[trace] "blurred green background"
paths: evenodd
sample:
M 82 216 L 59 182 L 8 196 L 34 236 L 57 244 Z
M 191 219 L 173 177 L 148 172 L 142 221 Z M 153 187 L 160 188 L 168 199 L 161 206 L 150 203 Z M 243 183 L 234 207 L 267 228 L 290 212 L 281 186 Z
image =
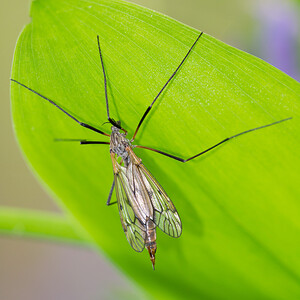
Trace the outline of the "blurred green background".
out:
M 63 245 L 57 245 L 39 241 L 18 239 L 0 236 L 0 299 L 10 300 L 21 299 L 125 299 L 124 292 L 130 298 L 141 299 L 132 283 L 112 265 L 90 250 Z M 180 21 L 205 32 L 229 44 L 260 57 L 279 68 L 296 79 L 300 80 L 299 63 L 299 2 L 284 0 L 213 0 L 209 1 L 199 0 L 154 0 L 150 1 L 142 0 L 133 1 L 134 2 L 166 14 Z M 0 191 L 0 205 L 57 211 L 57 206 L 44 191 L 26 166 L 15 140 L 12 127 L 10 110 L 9 89 L 9 83 L 11 63 L 16 40 L 24 25 L 31 21 L 28 15 L 30 0 L 2 0 L 0 16 L 1 27 L 1 82 L 1 126 L 0 130 L 2 143 L 0 159 L 1 166 Z

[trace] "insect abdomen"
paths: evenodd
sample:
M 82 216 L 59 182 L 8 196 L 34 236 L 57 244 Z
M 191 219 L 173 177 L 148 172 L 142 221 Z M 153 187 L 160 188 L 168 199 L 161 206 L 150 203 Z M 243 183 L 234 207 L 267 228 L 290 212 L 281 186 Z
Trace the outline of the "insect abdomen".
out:
M 156 244 L 156 226 L 152 220 L 148 219 L 147 218 L 146 225 L 146 238 L 145 245 L 148 250 L 152 264 L 154 270 L 155 262 L 155 255 L 157 247 Z

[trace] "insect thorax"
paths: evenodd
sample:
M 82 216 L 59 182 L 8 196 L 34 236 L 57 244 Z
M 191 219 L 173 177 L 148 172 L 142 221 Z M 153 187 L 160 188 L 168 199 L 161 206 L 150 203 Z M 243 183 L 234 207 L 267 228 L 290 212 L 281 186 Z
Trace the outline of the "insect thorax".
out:
M 126 166 L 129 164 L 130 160 L 130 158 L 128 152 L 127 153 L 126 149 L 129 145 L 130 148 L 131 144 L 130 141 L 129 141 L 122 132 L 121 134 L 118 127 L 112 126 L 112 132 L 110 140 L 110 151 L 117 154 L 117 156 L 122 158 L 125 165 Z

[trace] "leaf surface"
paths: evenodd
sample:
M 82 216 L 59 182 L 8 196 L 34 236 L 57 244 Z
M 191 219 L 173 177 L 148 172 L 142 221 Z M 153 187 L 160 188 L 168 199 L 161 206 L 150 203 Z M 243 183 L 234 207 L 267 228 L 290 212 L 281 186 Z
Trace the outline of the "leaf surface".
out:
M 107 138 L 81 127 L 48 102 L 14 83 L 11 84 L 13 118 L 17 138 L 28 161 L 41 180 L 55 193 L 60 204 L 78 220 L 108 257 L 156 299 L 300 299 L 300 266 L 299 141 L 299 114 L 300 84 L 267 63 L 204 34 L 187 61 L 155 105 L 136 139 L 136 143 L 187 158 L 239 132 L 289 117 L 293 120 L 242 136 L 191 162 L 183 164 L 153 152 L 137 149 L 136 153 L 164 188 L 177 208 L 183 223 L 183 235 L 178 239 L 172 239 L 158 230 L 157 270 L 153 273 L 148 253 L 135 253 L 127 242 L 120 223 L 117 207 L 106 207 L 105 203 L 113 180 L 113 173 L 107 145 L 85 145 L 53 142 L 55 138 L 78 138 L 109 141 Z M 25 27 L 18 41 L 14 58 L 12 77 L 53 100 L 77 118 L 106 132 L 110 132 L 110 125 L 101 123 L 106 121 L 104 86 L 96 38 L 99 34 L 109 85 L 109 98 L 112 117 L 122 121 L 122 126 L 132 135 L 142 115 L 189 49 L 200 32 L 163 15 L 126 2 L 119 1 L 35 0 L 31 8 L 32 22 Z

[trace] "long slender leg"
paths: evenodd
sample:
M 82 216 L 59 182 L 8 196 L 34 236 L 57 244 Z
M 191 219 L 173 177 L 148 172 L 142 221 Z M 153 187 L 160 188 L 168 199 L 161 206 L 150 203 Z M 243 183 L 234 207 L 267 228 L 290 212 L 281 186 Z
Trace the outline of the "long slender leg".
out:
M 56 139 L 53 141 L 60 142 L 80 142 L 81 145 L 94 144 L 105 144 L 109 145 L 110 143 L 111 142 L 97 141 L 90 141 L 79 139 Z
M 102 54 L 100 44 L 99 36 L 97 35 L 98 46 L 100 58 L 103 74 L 104 79 L 105 97 L 106 101 L 106 105 L 107 117 L 110 123 L 111 122 L 114 126 L 118 127 L 116 123 L 115 125 L 115 121 L 110 118 L 109 109 L 108 97 L 107 88 L 107 83 L 106 74 L 104 66 Z
M 110 200 L 111 202 L 112 194 L 115 186 L 115 182 L 114 179 L 109 193 L 108 199 L 106 204 L 109 206 L 110 205 L 116 204 L 118 202 L 116 201 L 111 203 Z
M 109 106 L 108 100 L 107 85 L 106 73 L 105 70 L 104 65 L 101 48 L 100 45 L 99 35 L 97 35 L 98 46 L 100 58 L 103 73 L 104 81 L 105 94 L 106 104 L 106 108 L 108 121 L 114 126 L 122 130 L 126 133 L 128 132 L 122 128 L 121 125 L 120 121 L 116 122 L 115 120 L 110 117 Z
M 151 104 L 146 110 L 138 124 L 138 125 L 132 138 L 132 142 L 134 140 L 137 134 L 139 129 L 141 126 L 144 120 L 150 111 L 152 107 L 160 95 L 170 82 L 180 68 L 188 57 L 194 47 L 202 35 L 203 33 L 202 31 L 198 37 L 191 47 L 181 62 L 174 72 L 156 96 Z
M 13 79 L 10 80 L 18 84 L 32 92 L 37 95 L 46 100 L 52 104 L 60 110 L 65 114 L 71 118 L 80 125 L 86 128 L 94 131 L 101 134 L 106 136 L 110 136 L 110 135 L 92 126 L 87 124 L 80 121 L 58 105 L 53 101 L 37 92 L 23 84 Z
M 80 141 L 81 146 L 82 145 L 95 144 L 105 144 L 109 145 L 110 143 L 111 142 L 96 141 L 89 141 L 84 140 Z
M 137 145 L 136 148 L 140 148 L 150 150 L 159 153 L 163 155 L 171 158 L 184 163 L 189 161 L 206 153 L 220 145 L 232 139 L 244 134 L 257 130 L 274 125 L 288 120 L 292 119 L 292 117 L 274 122 L 273 123 L 262 126 L 244 131 L 233 136 L 227 138 L 223 140 L 209 148 L 189 158 L 185 159 L 163 152 L 159 150 L 154 149 L 149 147 L 141 146 Z
M 93 141 L 82 140 L 76 139 L 55 139 L 55 142 L 80 142 L 80 145 L 108 145 L 111 143 L 109 142 Z

